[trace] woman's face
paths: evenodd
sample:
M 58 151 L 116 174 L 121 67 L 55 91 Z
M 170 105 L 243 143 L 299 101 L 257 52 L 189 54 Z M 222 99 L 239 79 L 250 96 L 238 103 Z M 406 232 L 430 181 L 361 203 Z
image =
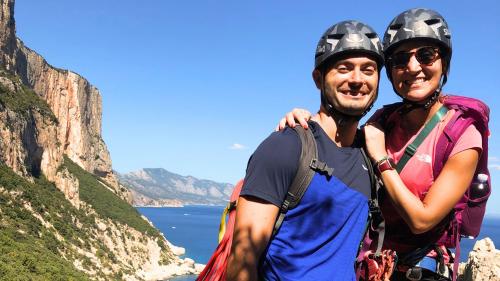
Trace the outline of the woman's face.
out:
M 443 73 L 443 65 L 439 49 L 437 45 L 427 42 L 412 41 L 404 43 L 396 49 L 389 58 L 392 78 L 392 84 L 399 95 L 411 101 L 421 101 L 432 95 L 439 86 L 440 80 Z

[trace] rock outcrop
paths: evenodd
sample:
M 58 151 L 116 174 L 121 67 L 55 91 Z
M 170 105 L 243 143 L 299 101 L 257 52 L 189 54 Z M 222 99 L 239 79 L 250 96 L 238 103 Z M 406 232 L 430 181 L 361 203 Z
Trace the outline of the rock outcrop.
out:
M 460 265 L 459 272 L 459 280 L 464 281 L 500 281 L 500 250 L 496 249 L 493 242 L 489 237 L 476 242 L 473 249 L 469 254 L 467 262 Z
M 123 198 L 128 200 L 132 197 L 127 193 L 126 189 L 120 188 L 112 169 L 111 157 L 102 138 L 101 129 L 102 101 L 99 91 L 80 75 L 70 71 L 56 68 L 49 65 L 43 57 L 24 45 L 22 41 L 15 36 L 14 0 L 1 0 L 0 37 L 0 66 L 21 79 L 23 84 L 32 89 L 39 96 L 45 100 L 58 121 L 55 132 L 54 139 L 60 146 L 60 151 L 86 170 L 102 178 Z M 40 165 L 43 173 L 47 175 L 53 172 L 58 163 L 46 158 L 44 165 Z
M 51 180 L 55 179 L 57 167 L 61 166 L 62 152 L 56 138 L 57 132 L 57 121 L 48 108 L 41 107 L 36 110 L 30 110 L 23 103 L 23 101 L 35 98 L 34 94 L 27 89 L 18 81 L 5 72 L 0 70 L 0 89 L 4 99 L 12 102 L 10 107 L 7 101 L 0 105 L 0 139 L 0 160 L 9 166 L 17 173 L 22 176 L 38 175 L 42 172 Z
M 47 250 L 57 257 L 69 262 L 75 272 L 83 272 L 92 279 L 103 280 L 160 280 L 175 275 L 200 272 L 201 266 L 188 259 L 183 259 L 178 256 L 182 251 L 168 243 L 163 235 L 142 219 L 135 209 L 130 206 L 131 193 L 119 183 L 112 169 L 110 156 L 101 135 L 101 97 L 99 91 L 81 76 L 73 72 L 56 68 L 48 64 L 43 57 L 27 47 L 15 36 L 14 0 L 0 0 L 0 169 L 2 173 L 0 188 L 0 244 L 11 245 L 12 252 L 1 255 L 16 254 L 26 246 L 36 244 L 41 252 Z M 26 250 L 19 256 L 24 256 L 32 267 L 22 274 L 36 274 L 38 264 L 45 260 L 33 260 L 32 253 Z M 48 266 L 59 280 L 67 276 L 57 276 L 58 271 Z M 11 266 L 16 260 L 1 269 L 20 269 Z

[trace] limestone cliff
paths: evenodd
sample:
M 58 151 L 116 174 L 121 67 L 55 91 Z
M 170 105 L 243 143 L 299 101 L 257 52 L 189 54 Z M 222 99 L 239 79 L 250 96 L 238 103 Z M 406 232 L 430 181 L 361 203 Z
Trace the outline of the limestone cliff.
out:
M 58 121 L 55 132 L 55 138 L 60 145 L 60 151 L 86 170 L 102 178 L 121 196 L 130 201 L 132 196 L 125 189 L 120 187 L 113 172 L 109 153 L 101 135 L 101 126 L 102 106 L 100 93 L 97 88 L 93 86 L 84 78 L 73 72 L 56 68 L 48 64 L 44 58 L 24 45 L 22 41 L 15 36 L 15 21 L 13 16 L 14 0 L 1 0 L 0 37 L 0 65 L 9 72 L 21 78 L 23 84 L 32 89 L 35 93 L 46 101 Z M 48 174 L 59 163 L 48 161 L 41 167 L 43 173 Z
M 0 279 L 80 280 L 94 279 L 101 280 L 157 280 L 167 278 L 172 275 L 198 272 L 201 268 L 191 260 L 177 257 L 183 252 L 174 246 L 130 205 L 131 199 L 130 192 L 118 183 L 112 170 L 110 156 L 101 136 L 101 97 L 98 90 L 82 77 L 73 72 L 52 67 L 39 55 L 25 46 L 15 35 L 14 0 L 0 0 L 0 253 Z

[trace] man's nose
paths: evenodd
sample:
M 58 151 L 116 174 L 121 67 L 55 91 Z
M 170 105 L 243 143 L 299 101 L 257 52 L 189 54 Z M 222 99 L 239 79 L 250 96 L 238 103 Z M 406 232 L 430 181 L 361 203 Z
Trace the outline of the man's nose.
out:
M 351 72 L 351 75 L 349 79 L 349 84 L 351 84 L 353 86 L 358 86 L 362 85 L 363 81 L 362 74 L 360 70 L 356 69 Z

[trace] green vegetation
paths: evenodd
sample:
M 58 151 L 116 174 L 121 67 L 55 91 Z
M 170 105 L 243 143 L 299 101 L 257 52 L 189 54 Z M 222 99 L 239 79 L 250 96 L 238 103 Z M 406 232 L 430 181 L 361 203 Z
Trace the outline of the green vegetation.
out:
M 101 216 L 128 225 L 145 234 L 151 235 L 155 237 L 159 237 L 159 232 L 141 217 L 138 211 L 128 203 L 123 200 L 100 183 L 95 175 L 90 174 L 73 162 L 68 157 L 64 157 L 64 167 L 78 179 L 80 187 L 79 191 L 81 200 L 92 206 L 95 211 Z
M 85 235 L 71 223 L 71 218 L 81 215 L 69 203 L 59 191 L 50 183 L 43 179 L 37 179 L 32 184 L 16 174 L 4 164 L 0 164 L 0 276 L 0 280 L 88 280 L 84 274 L 75 269 L 71 263 L 60 256 L 64 249 L 64 244 L 45 228 L 37 218 L 22 205 L 29 203 L 34 212 L 44 214 L 43 219 L 55 226 L 59 233 L 70 240 L 75 240 L 75 235 Z
M 123 269 L 111 276 L 104 273 L 103 268 L 98 267 L 93 260 L 78 252 L 78 248 L 94 253 L 102 265 L 107 266 L 121 262 L 116 255 L 105 246 L 104 241 L 100 241 L 96 223 L 97 217 L 128 225 L 142 233 L 154 238 L 160 237 L 160 233 L 146 221 L 142 219 L 138 211 L 100 183 L 98 178 L 82 169 L 66 157 L 58 171 L 66 169 L 78 179 L 80 200 L 92 207 L 95 212 L 89 212 L 87 208 L 76 209 L 55 186 L 41 175 L 31 181 L 19 176 L 4 164 L 0 162 L 0 280 L 88 280 L 89 276 L 76 269 L 72 262 L 78 259 L 84 269 L 96 272 L 95 278 L 106 280 L 119 279 L 125 274 L 134 274 L 134 269 L 123 265 Z M 58 122 L 47 103 L 32 90 L 23 85 L 19 78 L 0 68 L 0 110 L 8 109 L 16 113 L 16 118 L 30 122 L 36 112 L 43 116 L 43 122 Z M 123 232 L 119 238 L 126 244 L 125 238 L 135 238 L 128 232 Z M 164 263 L 169 263 L 169 252 L 164 251 L 161 258 Z M 167 248 L 162 238 L 158 242 L 163 249 Z M 4 129 L 13 125 L 8 122 L 2 125 Z M 116 239 L 108 228 L 108 236 L 112 239 Z M 142 236 L 141 241 L 147 240 Z
M 35 110 L 39 111 L 43 115 L 49 117 L 52 122 L 57 123 L 58 121 L 50 108 L 47 103 L 32 90 L 21 83 L 19 78 L 12 75 L 0 68 L 0 77 L 2 77 L 11 80 L 18 88 L 17 92 L 13 92 L 4 85 L 0 83 L 0 102 L 3 106 L 8 108 L 13 111 L 20 114 L 25 117 L 27 117 L 30 111 Z
M 48 250 L 43 243 L 29 235 L 23 235 L 12 229 L 7 230 L 2 228 L 0 231 L 0 251 L 3 255 L 0 255 L 0 280 L 89 280 L 83 273 L 77 271 L 72 264 L 64 259 L 59 255 Z

